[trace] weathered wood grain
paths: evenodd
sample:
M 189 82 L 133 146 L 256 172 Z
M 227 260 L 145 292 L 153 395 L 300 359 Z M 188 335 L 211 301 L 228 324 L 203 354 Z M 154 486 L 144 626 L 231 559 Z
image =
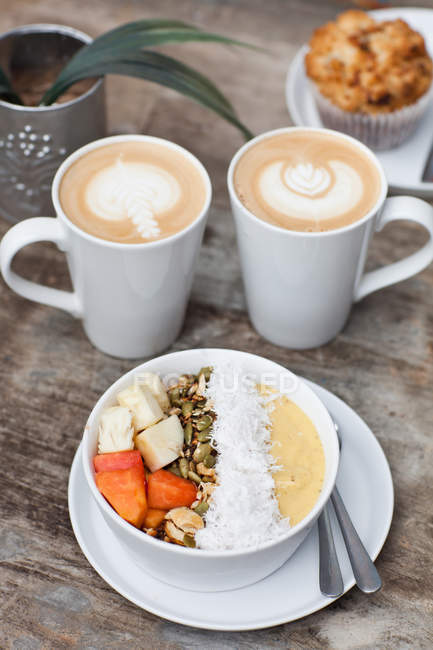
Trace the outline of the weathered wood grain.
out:
M 0 283 L 0 445 L 0 527 L 0 646 L 13 649 L 54 648 L 236 649 L 241 648 L 429 648 L 433 647 L 431 558 L 433 550 L 432 488 L 433 272 L 432 267 L 415 278 L 371 296 L 356 306 L 345 330 L 334 342 L 317 350 L 298 352 L 281 349 L 260 339 L 246 317 L 239 263 L 225 185 L 226 166 L 242 140 L 235 130 L 205 110 L 167 90 L 149 84 L 116 78 L 110 81 L 108 95 L 110 132 L 144 132 L 173 139 L 198 155 L 211 173 L 215 196 L 183 332 L 172 350 L 206 346 L 233 347 L 265 355 L 335 392 L 359 412 L 376 433 L 391 464 L 396 490 L 396 509 L 391 533 L 377 563 L 385 583 L 381 593 L 368 598 L 355 589 L 325 610 L 294 623 L 259 632 L 223 634 L 190 629 L 161 620 L 128 603 L 101 580 L 81 554 L 70 527 L 67 505 L 67 475 L 89 411 L 105 387 L 135 364 L 102 355 L 89 344 L 79 322 L 58 311 L 21 300 Z M 294 0 L 234 0 L 225 2 L 198 0 L 143 2 L 45 0 L 41 2 L 0 0 L 1 30 L 18 24 L 43 21 L 70 24 L 94 35 L 117 24 L 143 16 L 175 16 L 269 47 L 271 54 L 261 55 L 205 45 L 169 48 L 172 53 L 200 66 L 226 91 L 249 126 L 257 132 L 289 124 L 283 93 L 286 70 L 291 57 L 313 28 L 334 15 L 344 3 Z M 70 286 L 64 259 L 52 246 L 39 244 L 19 254 L 15 267 L 32 279 L 63 288 Z M 418 228 L 395 225 L 382 232 L 373 243 L 369 264 L 373 266 L 391 261 L 416 248 L 424 239 Z M 8 225 L 1 223 L 0 235 Z

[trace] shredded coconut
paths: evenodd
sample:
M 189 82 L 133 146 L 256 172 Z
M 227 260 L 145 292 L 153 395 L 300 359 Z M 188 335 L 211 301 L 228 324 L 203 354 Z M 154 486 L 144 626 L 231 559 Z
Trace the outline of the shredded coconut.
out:
M 217 482 L 206 516 L 206 527 L 196 533 L 195 538 L 198 548 L 210 550 L 228 550 L 254 548 L 276 539 L 289 530 L 289 520 L 280 516 L 272 473 L 275 467 L 273 458 L 270 453 L 270 420 L 266 407 L 266 398 L 260 395 L 255 384 L 243 370 L 228 364 L 214 367 L 205 394 L 208 399 L 212 400 L 217 418 L 213 425 L 211 442 L 218 452 L 216 467 Z

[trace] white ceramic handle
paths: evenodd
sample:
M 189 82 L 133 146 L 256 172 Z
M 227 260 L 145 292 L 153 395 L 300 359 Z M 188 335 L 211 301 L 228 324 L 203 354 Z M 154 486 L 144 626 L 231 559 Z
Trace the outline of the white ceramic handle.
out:
M 65 250 L 66 244 L 66 238 L 57 219 L 44 217 L 39 217 L 26 220 L 12 227 L 3 238 L 0 245 L 0 265 L 2 274 L 5 281 L 13 291 L 26 298 L 36 302 L 62 309 L 77 317 L 81 317 L 82 312 L 77 293 L 69 292 L 47 287 L 27 280 L 16 274 L 11 268 L 12 259 L 20 249 L 29 244 L 41 241 L 50 241 L 55 243 L 61 250 Z
M 387 199 L 376 226 L 376 231 L 380 231 L 388 222 L 402 220 L 413 221 L 425 227 L 430 236 L 429 240 L 420 250 L 397 262 L 388 265 L 384 267 L 367 273 L 362 276 L 355 293 L 354 299 L 356 303 L 367 295 L 377 290 L 406 279 L 420 272 L 433 261 L 433 207 L 426 202 L 414 197 L 399 196 Z

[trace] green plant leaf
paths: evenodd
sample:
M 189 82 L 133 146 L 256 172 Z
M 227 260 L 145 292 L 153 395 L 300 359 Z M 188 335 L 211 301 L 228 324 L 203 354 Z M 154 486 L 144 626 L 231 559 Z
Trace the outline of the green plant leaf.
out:
M 16 104 L 22 105 L 23 103 L 20 97 L 14 91 L 10 82 L 3 69 L 0 66 L 0 98 L 11 103 Z
M 214 42 L 227 45 L 245 45 L 241 43 L 213 34 L 190 29 L 160 30 L 151 33 L 138 31 L 131 33 L 127 38 L 123 37 L 112 38 L 107 42 L 97 39 L 91 44 L 77 53 L 59 76 L 58 81 L 88 65 L 102 62 L 117 61 L 145 48 L 169 43 L 200 42 Z M 221 100 L 231 106 L 227 99 L 220 93 Z M 202 81 L 206 79 L 202 74 L 201 76 Z
M 136 32 L 155 32 L 163 30 L 178 29 L 188 29 L 192 31 L 197 31 L 200 29 L 193 25 L 181 21 L 169 19 L 145 19 L 126 23 L 103 34 L 92 41 L 91 46 L 95 41 L 102 42 L 107 42 L 114 38 L 127 36 Z
M 71 85 L 81 79 L 109 74 L 123 74 L 138 77 L 168 86 L 211 108 L 237 126 L 248 138 L 251 134 L 239 120 L 231 104 L 212 82 L 199 72 L 174 59 L 145 49 L 149 47 L 170 43 L 179 43 L 193 41 L 210 42 L 256 48 L 248 44 L 205 31 L 181 21 L 153 19 L 137 21 L 123 25 L 104 34 L 79 50 L 61 72 L 51 88 L 44 95 L 39 105 L 50 105 Z M 143 69 L 150 66 L 149 71 Z
M 256 50 L 265 51 L 261 48 L 244 42 L 228 38 L 214 33 L 206 32 L 195 26 L 181 21 L 158 19 L 131 22 L 116 28 L 96 38 L 84 48 L 81 48 L 75 56 L 79 58 L 84 51 L 93 51 L 110 47 L 114 44 L 119 43 L 126 45 L 134 39 L 142 48 L 166 43 L 181 42 L 188 40 L 209 40 L 229 45 L 236 45 Z
M 92 53 L 92 56 L 107 54 L 113 49 L 124 53 L 150 47 L 171 43 L 176 43 L 192 41 L 201 41 L 214 42 L 227 45 L 244 47 L 257 50 L 262 49 L 255 46 L 217 34 L 203 31 L 199 28 L 175 21 L 164 21 L 163 26 L 159 20 L 157 24 L 149 25 L 149 21 L 138 21 L 115 29 L 97 38 L 75 54 L 69 65 L 74 65 L 86 58 Z
M 102 76 L 108 74 L 119 74 L 136 77 L 164 85 L 194 99 L 215 112 L 238 128 L 248 139 L 252 137 L 251 133 L 242 123 L 227 100 L 222 101 L 220 91 L 207 79 L 202 75 L 179 61 L 160 53 L 149 51 L 139 51 L 117 60 L 111 60 L 106 62 L 100 61 L 94 64 L 90 63 L 85 67 L 69 76 L 64 75 L 63 79 L 58 79 L 45 99 L 45 105 L 50 104 L 70 86 L 77 81 L 85 78 Z

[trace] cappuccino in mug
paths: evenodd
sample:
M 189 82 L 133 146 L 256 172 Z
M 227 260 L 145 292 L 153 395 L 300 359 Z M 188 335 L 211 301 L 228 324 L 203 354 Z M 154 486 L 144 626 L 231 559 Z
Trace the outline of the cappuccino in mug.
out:
M 347 140 L 319 130 L 304 131 L 293 130 L 279 133 L 261 140 L 246 150 L 237 163 L 233 176 L 234 188 L 242 204 L 257 217 L 274 225 L 290 230 L 308 232 L 333 230 L 350 224 L 364 217 L 376 204 L 380 195 L 382 183 L 377 167 L 364 151 Z
M 181 329 L 192 284 L 194 269 L 202 239 L 212 194 L 211 182 L 205 168 L 191 153 L 175 144 L 155 137 L 137 134 L 113 136 L 92 142 L 77 150 L 62 162 L 53 179 L 52 198 L 57 218 L 39 217 L 26 220 L 13 227 L 3 238 L 0 247 L 0 269 L 7 283 L 18 293 L 29 299 L 61 309 L 81 319 L 86 333 L 93 344 L 103 352 L 121 358 L 138 358 L 153 356 L 173 343 Z M 10 267 L 18 249 L 37 241 L 51 241 L 66 254 L 73 287 L 73 291 L 64 291 L 35 283 L 18 276 Z
M 114 242 L 137 244 L 163 239 L 182 230 L 196 220 L 203 210 L 208 193 L 202 173 L 190 158 L 179 150 L 150 139 L 146 140 L 127 140 L 109 144 L 89 151 L 77 160 L 66 170 L 60 185 L 59 196 L 61 206 L 68 219 L 82 230 L 96 237 Z

